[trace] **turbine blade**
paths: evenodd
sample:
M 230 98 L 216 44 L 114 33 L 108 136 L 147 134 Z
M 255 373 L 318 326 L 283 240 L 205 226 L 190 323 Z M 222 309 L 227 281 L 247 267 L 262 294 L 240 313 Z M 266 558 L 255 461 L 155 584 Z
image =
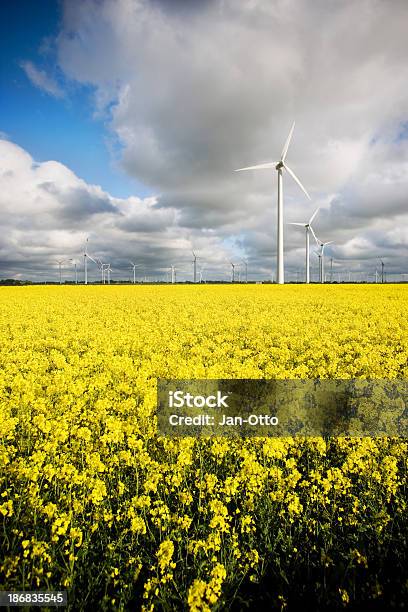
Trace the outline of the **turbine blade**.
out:
M 253 166 L 236 169 L 235 172 L 242 171 L 260 169 L 273 168 L 276 166 L 277 162 L 268 162 L 266 163 Z
M 327 241 L 329 242 L 325 242 L 324 245 L 325 246 L 333 243 L 335 241 Z
M 302 190 L 310 201 L 310 196 L 300 181 L 291 169 L 285 164 L 284 165 L 285 169 L 287 170 L 292 177 Z
M 289 224 L 298 226 L 305 227 L 305 224 L 304 223 L 290 222 L 291 223 L 287 223 Z
M 321 207 L 318 207 L 313 214 L 308 223 L 309 225 L 310 227 L 310 225 L 313 221 L 317 214 L 320 208 Z
M 315 240 L 317 245 L 318 245 L 319 247 L 320 243 L 312 227 L 310 225 L 309 228 Z
M 284 162 L 286 157 L 289 146 L 291 140 L 295 125 L 295 121 L 294 121 L 291 128 L 288 136 L 283 148 L 281 156 L 281 161 Z

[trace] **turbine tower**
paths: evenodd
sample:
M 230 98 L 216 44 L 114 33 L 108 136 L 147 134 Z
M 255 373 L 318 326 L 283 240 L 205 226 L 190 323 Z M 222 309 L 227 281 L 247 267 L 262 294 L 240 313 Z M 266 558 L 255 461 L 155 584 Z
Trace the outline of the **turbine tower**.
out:
M 308 285 L 310 282 L 310 230 L 317 241 L 311 224 L 319 211 L 318 207 L 307 223 L 290 223 L 291 225 L 300 226 L 305 228 L 306 240 L 306 279 L 305 281 Z
M 277 162 L 270 162 L 253 166 L 237 169 L 237 171 L 275 168 L 278 173 L 278 191 L 277 214 L 277 284 L 284 284 L 284 256 L 283 233 L 283 184 L 282 177 L 284 168 L 288 172 L 309 199 L 310 197 L 303 185 L 294 173 L 285 162 L 289 146 L 295 126 L 295 122 L 293 122 L 290 132 L 283 148 L 280 160 Z
M 87 265 L 87 261 L 88 255 L 87 251 L 88 243 L 88 237 L 86 240 L 84 252 L 84 284 L 86 285 L 88 284 Z
M 197 257 L 193 250 L 192 253 L 194 258 L 192 264 L 193 262 L 193 279 L 194 285 L 197 281 Z
M 318 278 L 319 278 L 318 282 L 321 283 L 322 281 L 322 269 L 321 262 L 322 258 L 321 251 L 317 250 L 318 251 L 314 251 L 316 255 L 318 258 Z

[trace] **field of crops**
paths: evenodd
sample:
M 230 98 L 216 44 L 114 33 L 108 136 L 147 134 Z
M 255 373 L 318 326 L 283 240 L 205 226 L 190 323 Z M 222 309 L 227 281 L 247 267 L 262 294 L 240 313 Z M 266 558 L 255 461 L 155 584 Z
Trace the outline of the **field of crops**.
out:
M 71 609 L 220 610 L 254 610 L 341 609 L 356 606 L 379 611 L 408 602 L 407 547 L 407 440 L 394 438 L 375 439 L 317 438 L 176 440 L 156 435 L 156 378 L 408 378 L 408 287 L 392 285 L 361 286 L 200 286 L 149 286 L 28 287 L 0 288 L 0 587 L 11 589 L 67 589 Z

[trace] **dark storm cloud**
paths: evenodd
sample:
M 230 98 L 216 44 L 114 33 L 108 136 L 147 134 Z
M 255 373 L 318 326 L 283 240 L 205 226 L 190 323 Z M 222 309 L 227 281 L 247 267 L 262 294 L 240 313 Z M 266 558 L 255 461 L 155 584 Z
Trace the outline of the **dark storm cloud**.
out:
M 201 13 L 211 6 L 216 6 L 217 4 L 216 0 L 150 0 L 151 5 L 156 7 L 167 13 L 169 15 L 180 15 L 184 17 Z
M 111 213 L 109 214 L 121 215 L 120 211 L 114 206 L 109 198 L 106 194 L 96 194 L 91 192 L 84 187 L 72 187 L 62 190 L 59 185 L 54 182 L 49 181 L 39 184 L 39 188 L 43 189 L 50 194 L 52 194 L 61 205 L 61 209 L 57 209 L 56 214 L 64 221 L 70 220 L 75 223 L 80 223 L 89 216 Z

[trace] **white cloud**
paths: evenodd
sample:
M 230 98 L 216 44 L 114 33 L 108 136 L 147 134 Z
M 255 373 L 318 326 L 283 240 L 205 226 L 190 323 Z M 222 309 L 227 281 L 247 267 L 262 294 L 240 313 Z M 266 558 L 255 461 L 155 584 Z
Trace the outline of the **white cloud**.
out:
M 65 95 L 63 91 L 56 81 L 43 70 L 38 68 L 30 61 L 23 61 L 20 65 L 33 85 L 39 89 L 56 98 L 61 98 Z
M 194 238 L 190 231 L 178 225 L 178 212 L 174 209 L 158 207 L 157 197 L 141 199 L 135 196 L 124 199 L 115 198 L 96 185 L 89 185 L 64 165 L 55 161 L 36 163 L 29 154 L 20 147 L 6 140 L 0 140 L 0 267 L 3 277 L 22 275 L 26 278 L 51 278 L 57 267 L 57 260 L 70 258 L 81 261 L 85 240 L 89 235 L 89 247 L 94 256 L 111 263 L 117 278 L 126 278 L 129 274 L 129 260 L 136 260 L 142 264 L 144 273 L 155 277 L 173 262 L 186 277 L 191 277 L 190 254 L 194 244 L 200 247 L 200 254 L 217 269 L 218 260 L 227 259 L 227 253 L 220 238 L 216 236 L 204 239 L 198 233 Z M 98 274 L 97 267 L 93 269 L 94 276 Z

